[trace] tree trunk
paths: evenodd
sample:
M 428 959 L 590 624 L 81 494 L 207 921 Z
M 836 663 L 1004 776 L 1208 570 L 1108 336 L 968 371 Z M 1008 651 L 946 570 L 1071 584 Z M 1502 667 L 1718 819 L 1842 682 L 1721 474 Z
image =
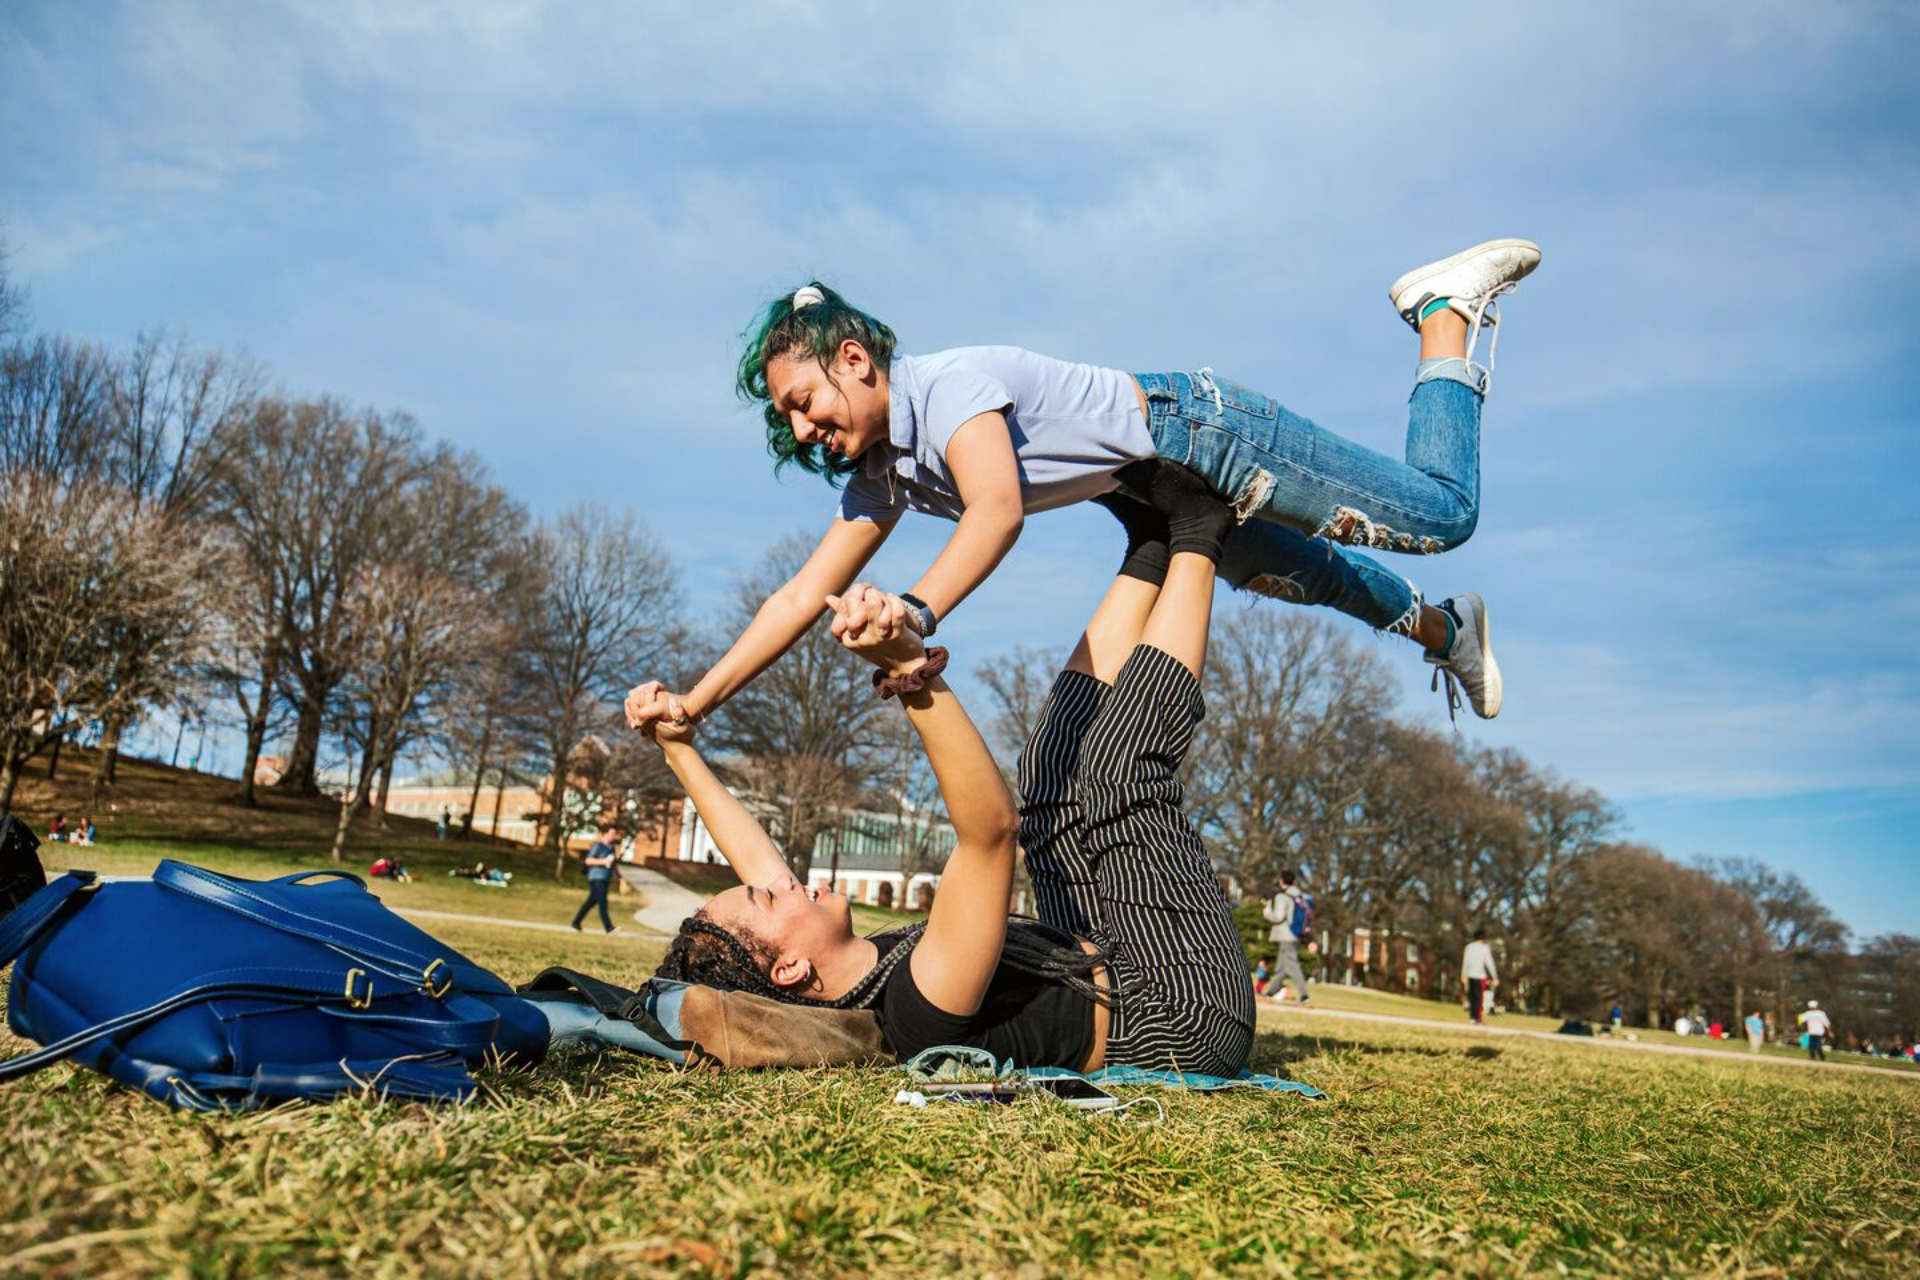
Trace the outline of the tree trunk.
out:
M 345 843 L 354 808 L 354 801 L 350 797 L 342 800 L 337 826 L 330 853 L 331 861 L 342 862 Z
M 564 808 L 566 784 L 566 758 L 560 754 L 554 761 L 542 839 L 544 846 L 555 853 L 555 880 L 562 879 L 565 867 L 564 826 Z
M 303 697 L 300 707 L 294 743 L 287 766 L 279 784 L 280 788 L 302 795 L 318 794 L 317 768 L 322 725 L 322 710 L 315 700 Z
M 116 781 L 119 750 L 126 719 L 123 714 L 116 713 L 106 718 L 92 781 L 95 788 L 113 785 Z
M 392 753 L 389 753 L 381 765 L 375 805 L 379 827 L 383 830 L 389 829 L 387 818 L 388 802 L 395 764 Z
M 248 709 L 242 700 L 242 709 L 246 717 L 246 753 L 243 765 L 238 796 L 239 803 L 249 807 L 256 807 L 255 776 L 264 747 L 264 740 L 272 704 L 274 684 L 277 677 L 277 660 L 270 654 L 263 659 L 257 700 L 253 709 Z
M 61 753 L 67 734 L 63 732 L 54 738 L 46 773 L 47 781 L 54 781 L 57 776 L 57 770 Z
M 21 763 L 12 742 L 8 742 L 0 753 L 0 818 L 11 812 L 11 803 L 18 781 Z
M 378 763 L 377 753 L 373 744 L 378 740 L 379 726 L 377 718 L 369 717 L 366 740 L 367 747 L 363 754 L 361 765 L 353 791 L 353 804 L 356 812 L 364 811 L 370 807 L 372 787 Z
M 463 841 L 469 839 L 472 831 L 487 758 L 491 745 L 492 714 L 490 709 L 483 724 L 483 734 L 475 765 L 472 788 L 468 804 L 462 817 L 459 839 Z
M 490 836 L 490 843 L 497 843 L 500 838 L 499 829 L 501 821 L 504 793 L 506 785 L 506 771 L 502 767 L 496 773 L 496 792 Z

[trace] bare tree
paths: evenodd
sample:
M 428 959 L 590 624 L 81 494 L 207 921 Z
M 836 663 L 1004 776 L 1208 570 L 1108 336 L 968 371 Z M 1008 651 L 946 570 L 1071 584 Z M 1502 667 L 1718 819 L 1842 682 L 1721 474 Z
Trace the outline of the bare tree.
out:
M 473 660 L 487 633 L 477 625 L 489 608 L 482 583 L 462 579 L 434 559 L 437 542 L 424 541 L 398 560 L 366 567 L 344 606 L 352 612 L 358 659 L 342 689 L 342 701 L 368 728 L 360 743 L 365 761 L 373 762 L 395 758 L 421 708 L 451 687 L 457 671 Z M 367 806 L 369 771 L 363 769 L 358 786 L 345 789 L 332 854 L 339 861 L 353 815 Z
M 205 522 L 216 480 L 219 451 L 231 435 L 224 429 L 245 414 L 260 377 L 250 362 L 192 350 L 179 337 L 144 333 L 125 357 L 116 361 L 110 386 L 105 477 L 137 507 L 182 540 L 208 537 Z M 112 641 L 121 658 L 114 676 L 116 709 L 102 717 L 101 750 L 95 768 L 95 786 L 114 782 L 121 737 L 129 721 L 150 707 L 174 700 L 182 686 L 200 672 L 200 642 L 210 628 L 211 613 L 202 612 L 175 620 L 176 631 L 156 632 L 145 628 L 150 619 L 126 619 Z
M 1040 713 L 1063 661 L 1063 655 L 1037 646 L 1021 645 L 976 667 L 975 675 L 987 688 L 992 709 L 983 726 L 984 734 L 1006 772 L 1013 772 L 1027 739 L 1038 722 Z
M 832 828 L 865 786 L 874 715 L 879 706 L 873 692 L 869 667 L 846 652 L 825 627 L 815 625 L 775 664 L 729 700 L 707 738 L 716 749 L 736 753 L 735 775 L 765 803 L 768 828 L 797 878 L 806 880 L 818 835 Z M 774 545 L 738 588 L 733 612 L 721 628 L 737 635 L 759 604 L 796 571 L 808 550 L 808 539 L 795 534 Z
M 1727 858 L 1708 864 L 1717 875 L 1745 893 L 1758 911 L 1766 936 L 1769 959 L 1767 978 L 1777 1025 L 1786 1026 L 1790 1007 L 1797 999 L 1796 981 L 1802 968 L 1845 952 L 1847 931 L 1805 883 L 1793 874 L 1776 872 L 1754 858 Z
M 395 518 L 403 493 L 419 482 L 427 462 L 415 424 L 404 416 L 351 411 L 335 400 L 293 401 L 266 396 L 235 426 L 219 467 L 218 512 L 245 556 L 263 615 L 245 630 L 265 642 L 260 673 L 285 692 L 296 716 L 294 743 L 281 785 L 299 793 L 316 793 L 320 742 L 337 691 L 351 671 L 353 613 L 342 606 L 368 566 L 393 560 L 399 532 Z
M 585 733 L 602 725 L 624 697 L 633 671 L 663 668 L 673 655 L 678 590 L 671 561 L 642 523 L 630 513 L 615 513 L 597 505 L 581 504 L 540 523 L 528 540 L 527 557 L 534 583 L 518 604 L 517 669 L 536 701 L 529 729 L 550 767 L 542 826 L 543 845 L 554 852 L 556 878 L 563 872 L 566 798 L 570 777 L 569 761 Z
M 5 232 L 5 221 L 0 219 L 0 344 L 10 339 L 14 331 L 24 325 L 27 301 L 25 288 L 12 278 L 9 265 L 12 254 Z
M 1587 908 L 1574 888 L 1585 860 L 1608 839 L 1618 819 L 1602 795 L 1534 768 L 1515 752 L 1494 752 L 1482 758 L 1482 776 L 1490 792 L 1523 816 L 1527 835 L 1508 851 L 1509 862 L 1498 872 L 1506 885 L 1511 964 L 1515 985 L 1548 1012 L 1558 1012 L 1558 991 Z
M 377 630 L 365 647 L 364 665 L 351 673 L 342 689 L 349 694 L 338 718 L 362 763 L 352 802 L 356 813 L 368 809 L 374 778 L 379 778 L 378 812 L 384 826 L 387 789 L 398 757 L 414 744 L 438 737 L 470 670 L 488 662 L 487 642 L 497 638 L 495 590 L 506 575 L 524 524 L 523 512 L 489 480 L 477 457 L 440 445 L 423 460 L 411 483 L 394 497 L 385 561 L 369 567 L 370 580 L 379 580 Z M 389 599 L 412 589 L 412 599 Z
M 896 869 L 901 877 L 901 897 L 896 906 L 909 908 L 912 882 L 916 876 L 941 870 L 952 849 L 952 836 L 941 790 L 922 743 L 904 714 L 882 715 L 877 722 L 870 767 L 870 806 L 889 818 L 885 835 L 894 848 Z
M 1302 612 L 1259 609 L 1219 624 L 1209 650 L 1207 712 L 1187 761 L 1189 814 L 1220 851 L 1221 861 L 1248 885 L 1272 884 L 1282 869 L 1302 867 L 1315 888 L 1322 937 L 1334 939 L 1356 921 L 1373 834 L 1357 805 L 1379 763 L 1374 728 L 1391 706 L 1391 687 L 1379 662 L 1330 626 Z
M 67 731 L 79 707 L 94 716 L 112 715 L 130 695 L 116 680 L 120 657 L 112 638 L 130 621 L 156 632 L 179 632 L 185 625 L 180 619 L 198 609 L 197 590 L 205 575 L 200 547 L 104 484 L 67 481 L 45 472 L 13 470 L 0 477 L 0 671 L 0 815 L 9 810 L 22 763 L 35 751 Z

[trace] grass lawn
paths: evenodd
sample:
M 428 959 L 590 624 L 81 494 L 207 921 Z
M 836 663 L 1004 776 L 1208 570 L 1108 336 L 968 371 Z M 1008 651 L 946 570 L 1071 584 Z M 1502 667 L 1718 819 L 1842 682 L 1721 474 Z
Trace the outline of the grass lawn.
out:
M 894 1107 L 895 1078 L 874 1070 L 693 1076 L 631 1058 L 571 1054 L 535 1072 L 490 1074 L 485 1099 L 461 1110 L 356 1101 L 239 1118 L 180 1115 L 67 1066 L 7 1087 L 0 1113 L 0 1271 L 24 1275 L 237 1274 L 473 1275 L 1232 1274 L 1881 1274 L 1909 1266 L 1920 1231 L 1920 1190 L 1910 1144 L 1920 1128 L 1920 1088 L 1905 1081 L 1753 1063 L 1597 1052 L 1584 1045 L 1482 1038 L 1436 1030 L 1265 1017 L 1253 1065 L 1317 1084 L 1332 1097 L 1164 1095 L 1166 1118 L 1081 1115 L 1038 1100 L 996 1110 Z M 630 983 L 649 972 L 658 944 L 436 921 L 433 932 L 515 980 L 557 962 Z
M 1314 1006 L 1321 1009 L 1407 1017 L 1466 1025 L 1464 1005 L 1369 989 L 1315 984 L 1311 988 Z M 1744 1037 L 1717 1041 L 1701 1036 L 1682 1037 L 1672 1032 L 1641 1027 L 1627 1027 L 1622 1034 L 1631 1034 L 1638 1043 L 1742 1053 L 1749 1052 Z M 1490 1019 L 1489 1027 L 1556 1032 L 1562 1019 L 1518 1013 L 1501 1013 Z M 1842 1049 L 1828 1049 L 1829 1060 L 1920 1073 L 1920 1065 L 1887 1057 L 1876 1058 Z M 1761 1055 L 1799 1061 L 1806 1058 L 1805 1050 L 1792 1044 L 1764 1044 Z
M 1597 1051 L 1589 1045 L 1340 1020 L 1264 1016 L 1253 1065 L 1327 1089 L 1328 1102 L 1264 1095 L 1160 1095 L 1166 1114 L 1083 1115 L 1040 1100 L 994 1109 L 894 1106 L 898 1078 L 877 1070 L 687 1075 L 644 1060 L 570 1053 L 534 1072 L 487 1074 L 484 1098 L 463 1109 L 436 1109 L 362 1099 L 246 1117 L 181 1115 L 70 1066 L 50 1069 L 0 1092 L 0 1274 L 13 1275 L 997 1275 L 1878 1275 L 1910 1271 L 1920 1237 L 1920 1086 L 1910 1080 L 1748 1061 Z M 660 942 L 428 920 L 427 929 L 514 981 L 561 963 L 630 985 L 651 971 Z M 288 838 L 168 835 L 130 823 L 85 861 L 101 870 L 147 871 L 161 853 L 253 876 L 326 863 Z M 447 881 L 442 870 L 393 902 L 565 923 L 582 890 L 529 875 L 504 894 Z M 1455 1020 L 1454 1007 L 1378 993 L 1316 988 L 1322 1007 Z M 441 857 L 429 835 L 414 864 Z

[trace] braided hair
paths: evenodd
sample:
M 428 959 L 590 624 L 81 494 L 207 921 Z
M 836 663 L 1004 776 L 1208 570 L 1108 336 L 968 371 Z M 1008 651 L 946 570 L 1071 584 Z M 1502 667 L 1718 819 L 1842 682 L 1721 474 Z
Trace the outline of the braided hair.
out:
M 654 976 L 754 994 L 785 1003 L 833 1009 L 872 1008 L 892 975 L 924 937 L 925 923 L 870 935 L 870 939 L 881 944 L 881 960 L 847 992 L 834 1000 L 813 999 L 779 987 L 767 976 L 777 958 L 777 949 L 747 929 L 730 930 L 715 922 L 704 909 L 684 920 Z M 1038 921 L 1010 920 L 1000 962 L 1020 972 L 1061 985 L 1097 1003 L 1112 1005 L 1114 993 L 1093 983 L 1091 973 L 1109 959 L 1102 951 L 1086 952 L 1073 942 L 1057 942 L 1058 932 Z

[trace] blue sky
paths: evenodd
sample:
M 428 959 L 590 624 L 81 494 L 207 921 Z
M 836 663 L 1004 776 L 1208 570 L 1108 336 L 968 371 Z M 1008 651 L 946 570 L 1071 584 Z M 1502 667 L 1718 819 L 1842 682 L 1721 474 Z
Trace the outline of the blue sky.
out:
M 1801 874 L 1858 933 L 1920 929 L 1919 491 L 1913 385 L 1920 272 L 1919 14 L 1899 3 L 1409 7 L 1383 4 L 738 5 L 6 3 L 0 6 L 0 205 L 39 326 L 112 342 L 165 322 L 207 345 L 247 347 L 289 386 L 413 412 L 428 430 L 478 450 L 536 511 L 584 497 L 632 504 L 670 541 L 701 604 L 717 604 L 770 540 L 826 521 L 831 497 L 807 476 L 776 481 L 730 382 L 737 334 L 764 299 L 818 274 L 893 324 L 910 350 L 999 341 L 1127 369 L 1212 367 L 1370 445 L 1398 453 L 1414 349 L 1383 293 L 1402 268 L 1493 235 L 1538 239 L 1546 264 L 1512 302 L 1485 422 L 1483 519 L 1468 547 L 1399 565 L 1435 596 L 1476 588 L 1491 602 L 1510 699 L 1500 721 L 1463 728 L 1608 793 L 1636 835 L 1676 856 L 1750 854 Z M 1073 509 L 1034 519 L 1013 559 L 945 628 L 964 665 L 1024 638 L 1064 645 L 1116 559 L 1104 513 Z M 946 527 L 918 519 L 896 535 L 876 574 L 903 584 L 935 553 Z M 1413 648 L 1379 640 L 1419 719 L 1444 720 Z

